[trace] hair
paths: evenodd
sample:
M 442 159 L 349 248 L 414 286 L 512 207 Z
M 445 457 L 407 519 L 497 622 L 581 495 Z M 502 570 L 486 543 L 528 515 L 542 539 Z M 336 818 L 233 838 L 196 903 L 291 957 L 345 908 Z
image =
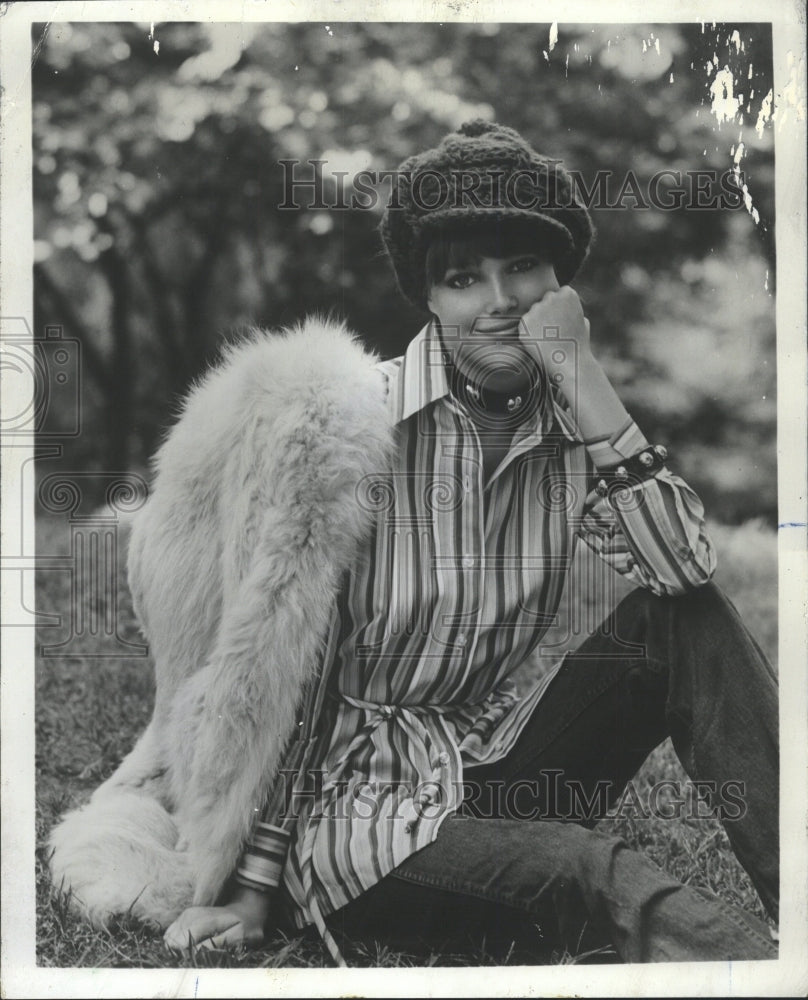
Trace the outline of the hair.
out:
M 557 241 L 545 231 L 539 231 L 524 220 L 493 220 L 469 224 L 455 228 L 443 228 L 436 231 L 430 240 L 425 257 L 425 274 L 427 291 L 442 281 L 449 270 L 476 266 L 483 257 L 500 258 L 527 253 L 534 254 L 551 263 L 555 262 Z

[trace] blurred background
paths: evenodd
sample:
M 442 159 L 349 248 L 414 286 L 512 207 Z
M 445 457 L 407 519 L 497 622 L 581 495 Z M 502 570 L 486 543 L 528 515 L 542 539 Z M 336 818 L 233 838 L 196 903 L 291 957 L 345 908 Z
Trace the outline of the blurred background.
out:
M 774 162 L 771 110 L 771 33 L 767 24 L 568 25 L 308 22 L 295 24 L 55 23 L 34 26 L 33 104 L 36 337 L 52 326 L 81 345 L 81 434 L 64 437 L 60 471 L 145 470 L 187 387 L 215 357 L 219 346 L 252 325 L 279 327 L 318 309 L 340 316 L 383 356 L 399 355 L 426 319 L 399 296 L 376 234 L 384 199 L 370 210 L 278 210 L 285 197 L 283 159 L 298 159 L 297 176 L 311 177 L 308 159 L 324 159 L 324 190 L 335 193 L 331 171 L 347 171 L 345 195 L 356 170 L 389 170 L 473 116 L 513 125 L 540 151 L 564 160 L 590 187 L 605 169 L 619 206 L 592 209 L 599 237 L 575 284 L 590 319 L 595 350 L 648 438 L 668 444 L 675 469 L 699 491 L 712 518 L 729 526 L 755 518 L 776 524 Z M 749 198 L 737 208 L 639 207 L 657 172 L 741 169 Z M 41 432 L 59 435 L 76 415 L 55 396 Z M 640 198 L 622 186 L 632 170 Z M 42 455 L 42 473 L 55 466 Z

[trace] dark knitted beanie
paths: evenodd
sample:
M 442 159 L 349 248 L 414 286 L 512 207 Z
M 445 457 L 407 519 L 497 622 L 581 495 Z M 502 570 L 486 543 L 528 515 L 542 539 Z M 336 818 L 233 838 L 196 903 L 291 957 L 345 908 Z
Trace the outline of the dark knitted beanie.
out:
M 548 249 L 560 284 L 568 284 L 585 258 L 594 233 L 589 213 L 576 197 L 571 179 L 559 161 L 536 153 L 514 129 L 475 118 L 444 138 L 437 147 L 409 158 L 401 164 L 379 229 L 403 296 L 420 308 L 427 309 L 425 261 L 430 239 L 438 229 L 462 235 L 463 229 L 489 220 L 505 231 L 511 225 L 534 228 L 543 246 Z

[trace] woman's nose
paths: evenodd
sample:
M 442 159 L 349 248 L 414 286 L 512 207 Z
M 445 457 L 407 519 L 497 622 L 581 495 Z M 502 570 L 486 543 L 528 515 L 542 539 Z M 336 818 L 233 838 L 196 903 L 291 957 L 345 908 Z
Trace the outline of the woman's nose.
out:
M 494 313 L 507 313 L 514 310 L 518 303 L 517 297 L 511 289 L 507 280 L 493 279 L 491 285 L 489 304 L 489 312 Z

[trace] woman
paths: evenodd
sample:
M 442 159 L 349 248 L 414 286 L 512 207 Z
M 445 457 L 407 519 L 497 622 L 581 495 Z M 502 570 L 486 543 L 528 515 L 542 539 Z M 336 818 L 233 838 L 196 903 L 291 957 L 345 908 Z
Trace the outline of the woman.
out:
M 774 917 L 778 895 L 776 687 L 773 672 L 727 600 L 709 581 L 715 563 L 697 495 L 665 466 L 665 447 L 648 445 L 590 351 L 588 322 L 570 282 L 586 255 L 593 229 L 560 163 L 541 157 L 512 129 L 475 120 L 401 166 L 397 201 L 386 212 L 382 233 L 402 293 L 432 316 L 402 358 L 374 365 L 333 327 L 311 322 L 279 343 L 254 340 L 195 392 L 160 456 L 155 492 L 134 531 L 129 572 L 159 670 L 156 715 L 139 745 L 89 804 L 55 831 L 55 869 L 97 918 L 138 897 L 139 913 L 162 924 L 168 946 L 262 943 L 268 920 L 282 911 L 299 927 L 315 923 L 339 963 L 335 933 L 409 936 L 448 924 L 489 927 L 517 915 L 572 949 L 587 929 L 627 961 L 765 958 L 777 954 L 764 922 L 667 876 L 626 845 L 587 828 L 620 793 L 650 750 L 670 734 L 681 761 L 694 780 L 744 783 L 743 815 L 725 824 L 734 849 Z M 638 588 L 619 606 L 605 627 L 560 664 L 537 654 L 558 607 L 574 548 L 580 538 Z M 112 894 L 110 873 L 89 872 L 80 831 L 103 812 L 116 833 L 137 815 L 137 849 L 149 858 Z M 518 696 L 510 675 L 532 655 L 537 665 L 531 688 Z

